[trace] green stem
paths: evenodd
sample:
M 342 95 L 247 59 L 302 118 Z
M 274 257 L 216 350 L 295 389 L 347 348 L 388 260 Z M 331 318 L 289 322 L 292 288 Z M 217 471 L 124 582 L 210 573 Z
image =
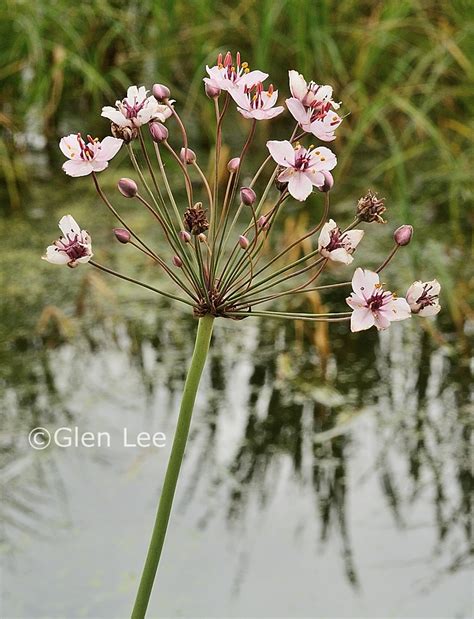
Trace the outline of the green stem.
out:
M 208 353 L 213 327 L 214 317 L 209 314 L 199 319 L 194 351 L 185 383 L 176 430 L 156 517 L 151 539 L 131 619 L 143 619 L 145 616 L 156 573 L 163 547 L 176 487 L 189 431 L 194 404 L 202 373 Z

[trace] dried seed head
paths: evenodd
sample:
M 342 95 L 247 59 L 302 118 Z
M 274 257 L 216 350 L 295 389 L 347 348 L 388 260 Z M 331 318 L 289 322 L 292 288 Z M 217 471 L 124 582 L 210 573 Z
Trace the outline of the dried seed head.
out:
M 122 127 L 114 123 L 111 123 L 111 130 L 112 136 L 116 138 L 121 139 L 127 144 L 137 138 L 138 134 L 138 129 L 135 127 Z
M 159 143 L 163 142 L 163 141 L 167 140 L 169 133 L 167 128 L 162 124 L 155 121 L 149 122 L 149 128 L 151 136 L 154 142 Z
M 170 96 L 170 90 L 167 86 L 160 84 L 154 84 L 153 88 L 152 89 L 153 96 L 160 102 L 169 98 Z
M 386 223 L 386 221 L 382 218 L 382 214 L 387 210 L 384 203 L 385 199 L 383 198 L 378 198 L 376 194 L 369 190 L 365 196 L 359 199 L 357 206 L 357 215 L 361 221 L 369 222 Z
M 202 203 L 200 202 L 186 209 L 183 219 L 187 231 L 196 236 L 206 231 L 209 227 L 209 223 L 206 214 L 206 210 L 202 208 Z
M 131 236 L 130 232 L 128 230 L 121 228 L 114 228 L 113 231 L 117 240 L 122 244 L 126 244 L 130 242 Z
M 136 182 L 131 179 L 127 178 L 123 178 L 118 181 L 117 186 L 120 192 L 124 197 L 128 198 L 132 198 L 136 196 L 138 192 L 138 188 Z
M 236 158 L 233 158 L 228 162 L 227 167 L 228 171 L 232 173 L 236 173 L 238 171 L 240 164 L 240 158 L 238 157 L 234 157 Z
M 195 162 L 196 160 L 196 156 L 195 152 L 188 148 L 187 149 L 183 147 L 180 152 L 180 158 L 182 162 L 187 164 L 189 165 Z
M 401 225 L 394 233 L 394 239 L 398 246 L 404 246 L 409 244 L 412 238 L 413 234 L 413 227 L 410 225 Z
M 247 249 L 249 245 L 249 241 L 248 238 L 242 235 L 240 235 L 239 238 L 239 244 L 242 249 Z

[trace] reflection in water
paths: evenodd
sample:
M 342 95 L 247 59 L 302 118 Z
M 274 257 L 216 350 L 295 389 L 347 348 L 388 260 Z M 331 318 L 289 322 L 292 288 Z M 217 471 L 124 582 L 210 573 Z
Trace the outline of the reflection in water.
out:
M 316 521 L 321 544 L 339 552 L 345 577 L 354 589 L 371 585 L 361 579 L 358 567 L 365 557 L 352 547 L 351 496 L 368 477 L 376 475 L 396 526 L 403 530 L 411 519 L 407 517 L 419 502 L 432 502 L 432 517 L 418 526 L 436 526 L 438 541 L 431 553 L 449 557 L 440 573 L 427 572 L 422 586 L 429 590 L 442 578 L 469 565 L 471 526 L 470 497 L 472 486 L 469 445 L 467 364 L 456 363 L 454 345 L 437 348 L 415 322 L 402 329 L 398 324 L 389 331 L 342 339 L 336 327 L 322 349 L 314 346 L 319 336 L 306 326 L 272 322 L 244 322 L 218 325 L 202 394 L 203 404 L 192 429 L 187 471 L 177 505 L 178 514 L 205 496 L 196 525 L 204 530 L 224 508 L 229 527 L 248 527 L 248 515 L 256 504 L 259 511 L 272 513 L 274 490 L 287 470 L 292 484 L 313 496 L 311 511 L 303 515 L 308 522 Z M 55 467 L 55 460 L 31 451 L 22 438 L 35 426 L 55 426 L 78 423 L 84 413 L 76 398 L 84 398 L 85 407 L 98 397 L 113 410 L 115 383 L 125 380 L 135 388 L 129 396 L 131 411 L 146 410 L 145 418 L 152 423 L 158 398 L 171 432 L 192 344 L 193 319 L 177 327 L 166 318 L 167 310 L 142 312 L 142 305 L 126 307 L 127 320 L 116 312 L 98 321 L 91 310 L 68 320 L 52 308 L 42 334 L 30 339 L 23 334 L 34 330 L 34 325 L 22 323 L 20 334 L 13 330 L 15 307 L 11 306 L 5 324 L 12 326 L 2 357 L 3 411 L 1 454 L 3 543 L 13 550 L 22 534 L 45 534 L 69 521 L 61 471 Z M 359 452 L 360 433 L 352 432 L 366 413 L 371 415 L 370 431 L 378 456 L 364 471 L 351 469 Z M 244 549 L 236 585 L 237 590 L 251 559 Z M 103 466 L 110 466 L 109 454 L 100 454 Z

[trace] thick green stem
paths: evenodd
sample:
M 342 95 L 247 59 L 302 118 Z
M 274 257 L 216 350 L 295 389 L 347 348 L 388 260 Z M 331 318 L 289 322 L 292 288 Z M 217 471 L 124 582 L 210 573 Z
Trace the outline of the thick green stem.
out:
M 176 430 L 156 517 L 151 539 L 131 619 L 143 619 L 145 616 L 156 573 L 163 547 L 178 478 L 183 458 L 190 426 L 193 409 L 200 380 L 209 349 L 213 327 L 214 317 L 207 315 L 199 319 L 194 351 L 185 383 Z

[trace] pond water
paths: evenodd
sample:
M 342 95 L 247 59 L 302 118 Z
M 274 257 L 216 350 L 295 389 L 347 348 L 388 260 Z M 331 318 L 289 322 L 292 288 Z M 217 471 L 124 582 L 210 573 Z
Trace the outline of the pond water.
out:
M 217 321 L 211 353 L 200 390 L 166 544 L 150 607 L 149 617 L 436 617 L 471 618 L 470 519 L 471 468 L 468 415 L 469 391 L 468 360 L 448 323 L 442 334 L 420 320 L 394 325 L 388 332 L 347 335 L 344 325 L 320 326 L 252 320 Z M 129 616 L 147 547 L 177 417 L 180 393 L 193 344 L 194 319 L 171 306 L 91 273 L 89 269 L 63 270 L 36 262 L 46 240 L 54 237 L 54 221 L 38 207 L 28 220 L 2 222 L 2 232 L 9 231 L 0 271 L 9 278 L 2 301 L 1 396 L 2 572 L 3 618 L 124 618 Z M 30 448 L 27 433 L 39 425 L 53 432 L 60 427 L 110 434 L 110 446 Z M 130 441 L 140 432 L 162 432 L 167 436 L 166 448 L 124 446 L 124 427 Z M 136 270 L 136 264 L 106 246 L 98 255 Z M 99 214 L 94 238 L 100 237 L 105 218 Z M 95 198 L 88 196 L 81 208 L 91 208 Z

